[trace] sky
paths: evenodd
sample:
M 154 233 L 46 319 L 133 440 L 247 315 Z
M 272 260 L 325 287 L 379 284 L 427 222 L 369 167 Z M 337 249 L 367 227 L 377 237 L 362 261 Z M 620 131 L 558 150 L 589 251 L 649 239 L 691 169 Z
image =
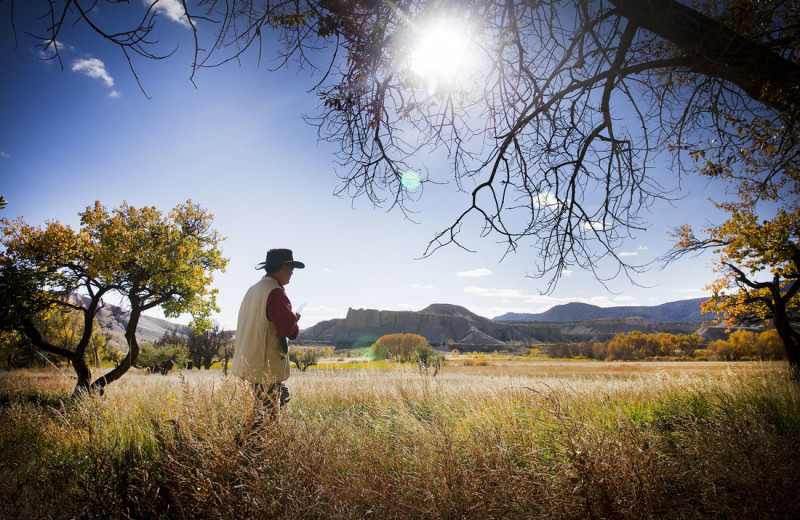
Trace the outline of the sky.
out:
M 78 227 L 78 213 L 97 200 L 111 210 L 126 201 L 133 206 L 154 206 L 164 212 L 189 199 L 213 212 L 215 228 L 226 238 L 221 249 L 230 261 L 225 272 L 214 275 L 219 313 L 211 317 L 225 328 L 235 328 L 239 304 L 246 290 L 264 273 L 254 270 L 270 248 L 290 248 L 306 268 L 296 272 L 286 290 L 295 307 L 306 303 L 300 323 L 302 329 L 324 320 L 345 317 L 348 308 L 416 311 L 435 303 L 457 304 L 489 319 L 508 312 L 542 312 L 559 303 L 582 302 L 598 305 L 651 305 L 707 295 L 703 288 L 714 279 L 710 257 L 687 258 L 662 269 L 654 267 L 631 282 L 624 276 L 602 284 L 578 268 L 570 269 L 551 294 L 542 295 L 547 280 L 531 278 L 536 250 L 525 245 L 511 255 L 493 238 L 479 238 L 479 229 L 466 229 L 464 238 L 472 253 L 451 245 L 421 259 L 435 233 L 449 226 L 469 202 L 452 184 L 424 191 L 411 221 L 399 211 L 374 207 L 368 200 L 334 197 L 339 184 L 333 145 L 318 141 L 315 128 L 304 121 L 303 116 L 318 113 L 318 98 L 309 91 L 320 77 L 294 69 L 271 71 L 268 62 L 258 67 L 253 56 L 218 68 L 201 70 L 190 82 L 190 57 L 185 45 L 171 58 L 157 62 L 138 60 L 134 64 L 147 96 L 143 94 L 122 53 L 80 29 L 72 29 L 60 38 L 63 68 L 55 61 L 41 61 L 36 41 L 18 26 L 16 46 L 5 5 L 0 5 L 0 194 L 8 203 L 0 218 L 22 218 L 34 226 L 53 219 Z M 683 181 L 680 201 L 655 205 L 647 227 L 618 251 L 625 260 L 645 264 L 665 253 L 672 243 L 666 233 L 683 222 L 701 226 L 717 218 L 707 197 L 713 188 L 698 178 Z M 179 38 L 187 28 L 162 14 L 162 20 Z M 446 169 L 446 165 L 428 164 L 431 169 Z

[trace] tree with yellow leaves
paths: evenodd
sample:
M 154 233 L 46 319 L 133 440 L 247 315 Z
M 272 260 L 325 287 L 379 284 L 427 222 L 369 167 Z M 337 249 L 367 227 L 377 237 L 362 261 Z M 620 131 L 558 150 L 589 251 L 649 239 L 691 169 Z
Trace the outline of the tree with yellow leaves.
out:
M 81 227 L 77 231 L 56 221 L 37 227 L 27 224 L 20 218 L 13 221 L 2 220 L 0 267 L 0 329 L 21 331 L 40 350 L 63 357 L 70 361 L 77 375 L 75 395 L 91 389 L 101 391 L 105 386 L 122 376 L 135 362 L 139 352 L 136 330 L 141 313 L 160 306 L 167 318 L 190 312 L 197 328 L 208 328 L 210 311 L 217 309 L 215 301 L 216 291 L 209 288 L 215 270 L 223 270 L 227 262 L 218 246 L 222 238 L 211 226 L 214 217 L 199 206 L 188 201 L 177 206 L 166 216 L 153 207 L 136 208 L 124 202 L 121 207 L 110 212 L 98 202 L 81 213 Z M 86 351 L 91 343 L 96 315 L 105 298 L 113 294 L 127 301 L 128 321 L 125 333 L 129 351 L 118 366 L 94 381 L 86 361 Z M 59 346 L 50 341 L 37 324 L 37 316 L 53 307 L 82 312 L 83 325 L 75 346 Z
M 741 202 L 716 205 L 730 213 L 729 219 L 720 225 L 706 230 L 707 238 L 698 238 L 689 226 L 678 228 L 676 249 L 684 251 L 697 251 L 711 248 L 717 257 L 715 270 L 721 276 L 708 287 L 712 292 L 712 298 L 703 304 L 703 310 L 722 314 L 730 326 L 738 324 L 772 322 L 786 350 L 794 377 L 800 378 L 800 334 L 797 329 L 800 318 L 800 294 L 800 209 L 795 201 L 789 209 L 779 208 L 771 219 L 761 219 L 752 205 Z
M 420 335 L 407 333 L 396 333 L 382 336 L 371 347 L 371 354 L 374 359 L 391 359 L 401 363 L 411 361 L 415 351 L 419 346 L 428 345 L 427 339 Z

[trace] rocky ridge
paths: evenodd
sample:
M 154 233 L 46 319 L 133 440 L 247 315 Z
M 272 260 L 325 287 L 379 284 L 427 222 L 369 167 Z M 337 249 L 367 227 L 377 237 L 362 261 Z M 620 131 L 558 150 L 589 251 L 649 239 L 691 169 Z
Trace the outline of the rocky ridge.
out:
M 345 347 L 356 348 L 368 346 L 381 336 L 394 333 L 411 333 L 423 335 L 433 346 L 471 350 L 493 350 L 515 343 L 539 343 L 603 341 L 617 334 L 638 330 L 644 333 L 697 333 L 713 339 L 724 336 L 724 327 L 716 327 L 709 323 L 692 322 L 684 323 L 658 323 L 642 317 L 604 318 L 575 321 L 550 321 L 508 322 L 492 320 L 477 315 L 462 307 L 448 304 L 433 304 L 420 311 L 383 311 L 372 309 L 349 309 L 345 318 L 325 321 L 301 331 L 298 342 L 325 343 Z
M 116 306 L 107 304 L 98 311 L 97 318 L 101 333 L 110 333 L 111 337 L 109 344 L 123 352 L 127 352 L 128 348 L 124 335 L 129 319 L 129 313 Z M 188 335 L 190 327 L 174 323 L 167 320 L 142 315 L 137 325 L 137 341 L 142 342 L 154 342 L 158 340 L 167 332 L 176 332 L 182 335 Z

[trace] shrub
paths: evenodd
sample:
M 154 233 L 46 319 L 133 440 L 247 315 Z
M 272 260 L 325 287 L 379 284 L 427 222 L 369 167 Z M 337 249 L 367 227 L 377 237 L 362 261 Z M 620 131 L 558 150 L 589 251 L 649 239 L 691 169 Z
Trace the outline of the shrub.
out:
M 428 343 L 418 345 L 414 352 L 413 357 L 421 374 L 427 375 L 431 368 L 434 370 L 433 375 L 435 377 L 445 363 L 445 356 L 436 352 Z
M 326 352 L 315 348 L 305 348 L 293 347 L 292 351 L 289 354 L 290 361 L 294 363 L 300 372 L 305 372 L 308 367 L 317 365 L 319 358 Z
M 165 376 L 175 366 L 183 367 L 186 363 L 188 352 L 185 346 L 177 344 L 167 344 L 158 346 L 148 343 L 143 343 L 140 347 L 139 355 L 136 361 L 135 366 L 146 369 L 152 373 L 157 372 Z
M 402 363 L 412 361 L 415 349 L 422 345 L 428 345 L 427 339 L 420 335 L 399 333 L 381 336 L 371 347 L 371 357 L 376 360 L 391 359 Z

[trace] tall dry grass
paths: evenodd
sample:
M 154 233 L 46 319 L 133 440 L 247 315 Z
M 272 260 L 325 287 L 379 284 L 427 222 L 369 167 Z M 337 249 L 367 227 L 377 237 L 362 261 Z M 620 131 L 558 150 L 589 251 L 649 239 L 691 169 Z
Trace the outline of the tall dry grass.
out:
M 246 384 L 213 372 L 166 376 L 131 375 L 109 386 L 105 395 L 64 402 L 72 388 L 58 378 L 32 374 L 9 374 L 0 379 L 0 396 L 5 396 L 0 416 L 0 518 L 689 518 L 800 518 L 800 393 L 778 364 L 710 365 L 704 372 L 693 365 L 635 365 L 570 363 L 571 372 L 560 365 L 493 364 L 481 367 L 449 367 L 436 378 L 423 377 L 410 367 L 362 370 L 328 368 L 293 374 L 290 383 L 294 399 L 277 420 L 248 432 L 260 410 Z

